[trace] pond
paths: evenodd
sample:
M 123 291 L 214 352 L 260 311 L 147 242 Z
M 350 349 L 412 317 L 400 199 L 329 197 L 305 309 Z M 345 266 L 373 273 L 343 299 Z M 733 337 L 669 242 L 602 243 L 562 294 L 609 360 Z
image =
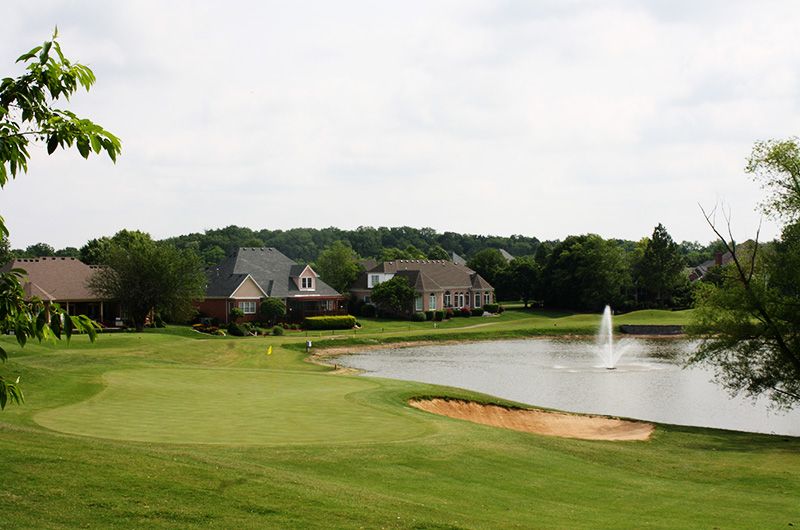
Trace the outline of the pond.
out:
M 591 339 L 530 339 L 521 340 L 421 346 L 398 349 L 376 350 L 339 357 L 336 363 L 365 371 L 367 375 L 461 387 L 536 406 L 575 412 L 618 416 L 674 424 L 800 436 L 800 409 L 789 412 L 771 410 L 766 399 L 753 400 L 731 396 L 720 386 L 713 382 L 713 371 L 700 367 L 682 368 L 682 360 L 694 347 L 694 343 L 679 339 L 624 339 L 619 345 L 626 350 L 613 371 L 604 368 Z

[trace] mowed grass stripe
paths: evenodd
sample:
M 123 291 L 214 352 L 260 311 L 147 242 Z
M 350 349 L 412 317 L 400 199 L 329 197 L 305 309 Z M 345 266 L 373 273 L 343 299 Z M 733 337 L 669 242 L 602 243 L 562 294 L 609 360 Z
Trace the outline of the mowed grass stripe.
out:
M 370 442 L 403 440 L 425 435 L 433 430 L 432 425 L 411 412 L 398 414 L 397 409 L 366 404 L 363 400 L 348 399 L 348 395 L 375 389 L 378 385 L 365 379 L 298 373 L 245 370 L 143 369 L 115 371 L 103 375 L 107 388 L 89 400 L 39 413 L 34 418 L 40 425 L 61 432 L 109 439 L 151 442 L 219 444 L 300 444 Z

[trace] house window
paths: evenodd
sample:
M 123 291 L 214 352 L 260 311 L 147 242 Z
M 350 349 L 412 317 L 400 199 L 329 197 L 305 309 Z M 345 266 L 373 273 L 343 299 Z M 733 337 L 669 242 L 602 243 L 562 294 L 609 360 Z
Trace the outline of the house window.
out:
M 380 275 L 374 274 L 372 275 L 371 276 L 371 287 L 373 287 L 377 286 L 380 282 Z
M 444 295 L 444 307 L 451 307 L 451 295 L 449 291 L 446 291 Z
M 368 296 L 364 296 L 364 302 L 365 304 L 369 304 L 370 302 L 370 297 Z
M 461 308 L 465 306 L 465 301 L 464 294 L 462 293 L 457 293 L 457 307 Z
M 415 310 L 418 311 L 422 311 L 423 309 L 423 297 L 421 296 L 416 296 L 415 299 Z
M 301 280 L 301 289 L 309 289 L 307 290 L 313 289 L 313 278 L 309 277 L 302 277 Z
M 487 292 L 487 293 L 484 294 L 484 304 L 490 304 L 491 302 L 491 294 Z
M 244 314 L 256 314 L 256 301 L 239 301 L 238 304 L 240 308 Z
M 435 310 L 436 308 L 436 295 L 434 294 L 430 294 L 429 297 L 429 310 Z
M 474 306 L 472 307 L 481 307 L 481 295 L 478 293 L 477 292 L 474 296 Z

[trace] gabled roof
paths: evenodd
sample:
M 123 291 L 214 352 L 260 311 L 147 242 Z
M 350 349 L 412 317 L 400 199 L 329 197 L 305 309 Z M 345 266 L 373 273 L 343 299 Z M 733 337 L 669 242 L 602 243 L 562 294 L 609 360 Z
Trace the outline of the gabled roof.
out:
M 499 251 L 502 257 L 508 262 L 512 261 L 515 257 L 512 255 L 504 249 L 500 248 Z
M 312 291 L 305 290 L 300 291 L 292 277 L 297 277 L 308 266 L 298 264 L 273 247 L 244 247 L 236 250 L 218 265 L 207 270 L 208 281 L 206 293 L 208 297 L 229 297 L 249 274 L 269 297 L 286 298 L 297 296 L 335 296 L 340 294 L 317 277 L 315 283 L 317 288 Z
M 416 271 L 420 273 L 419 278 L 414 277 L 414 282 L 425 287 L 425 290 L 433 291 L 455 289 L 465 289 L 474 288 L 475 281 L 479 282 L 481 289 L 493 289 L 490 285 L 474 271 L 463 265 L 458 265 L 452 262 L 444 260 L 397 260 L 381 263 L 366 273 L 363 277 L 371 273 L 384 273 L 397 274 L 409 271 Z M 480 279 L 474 281 L 473 276 Z
M 13 260 L 1 268 L 0 271 L 7 272 L 13 269 L 24 269 L 27 273 L 23 288 L 26 295 L 31 297 L 35 296 L 46 301 L 98 301 L 106 299 L 92 292 L 87 285 L 88 281 L 97 269 L 71 257 L 40 257 L 38 258 L 22 258 Z
M 457 253 L 453 252 L 451 257 L 451 261 L 455 264 L 458 265 L 462 265 L 466 266 L 467 262 L 464 258 L 457 254 Z

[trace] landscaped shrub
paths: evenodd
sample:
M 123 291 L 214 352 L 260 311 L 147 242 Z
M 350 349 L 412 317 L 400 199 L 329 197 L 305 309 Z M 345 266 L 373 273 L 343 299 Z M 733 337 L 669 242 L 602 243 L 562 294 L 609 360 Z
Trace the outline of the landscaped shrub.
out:
M 360 316 L 370 318 L 376 316 L 376 307 L 372 304 L 368 303 L 361 306 Z
M 446 310 L 436 310 L 434 313 L 434 320 L 438 322 L 444 320 L 446 314 Z
M 411 320 L 417 322 L 422 322 L 426 320 L 426 314 L 423 312 L 416 312 L 411 316 Z
M 453 318 L 454 314 L 455 314 L 453 308 L 447 308 L 445 311 L 445 318 L 448 319 Z
M 499 304 L 484 304 L 483 309 L 488 312 L 491 313 L 498 313 L 500 308 Z
M 286 305 L 280 298 L 266 298 L 262 300 L 259 310 L 260 315 L 267 323 L 271 325 L 282 319 L 286 314 Z
M 431 321 L 434 319 L 434 312 L 433 310 L 429 310 L 425 312 L 425 318 L 426 320 Z
M 284 328 L 276 325 L 272 329 L 272 335 L 278 336 L 282 336 L 284 333 Z
M 356 319 L 354 316 L 348 315 L 343 315 L 341 316 L 328 316 L 306 317 L 304 320 L 303 327 L 308 330 L 324 330 L 347 329 L 351 329 L 355 325 Z
M 235 322 L 240 318 L 244 317 L 244 313 L 240 308 L 236 307 L 233 307 L 230 312 L 229 316 L 231 321 Z
M 244 328 L 235 322 L 230 322 L 227 328 L 228 334 L 234 336 L 245 336 L 246 332 Z
M 484 309 L 482 308 L 473 308 L 471 311 L 472 316 L 482 316 L 484 312 Z
M 471 309 L 467 307 L 462 307 L 459 311 L 460 316 L 465 317 L 470 317 L 472 314 Z

